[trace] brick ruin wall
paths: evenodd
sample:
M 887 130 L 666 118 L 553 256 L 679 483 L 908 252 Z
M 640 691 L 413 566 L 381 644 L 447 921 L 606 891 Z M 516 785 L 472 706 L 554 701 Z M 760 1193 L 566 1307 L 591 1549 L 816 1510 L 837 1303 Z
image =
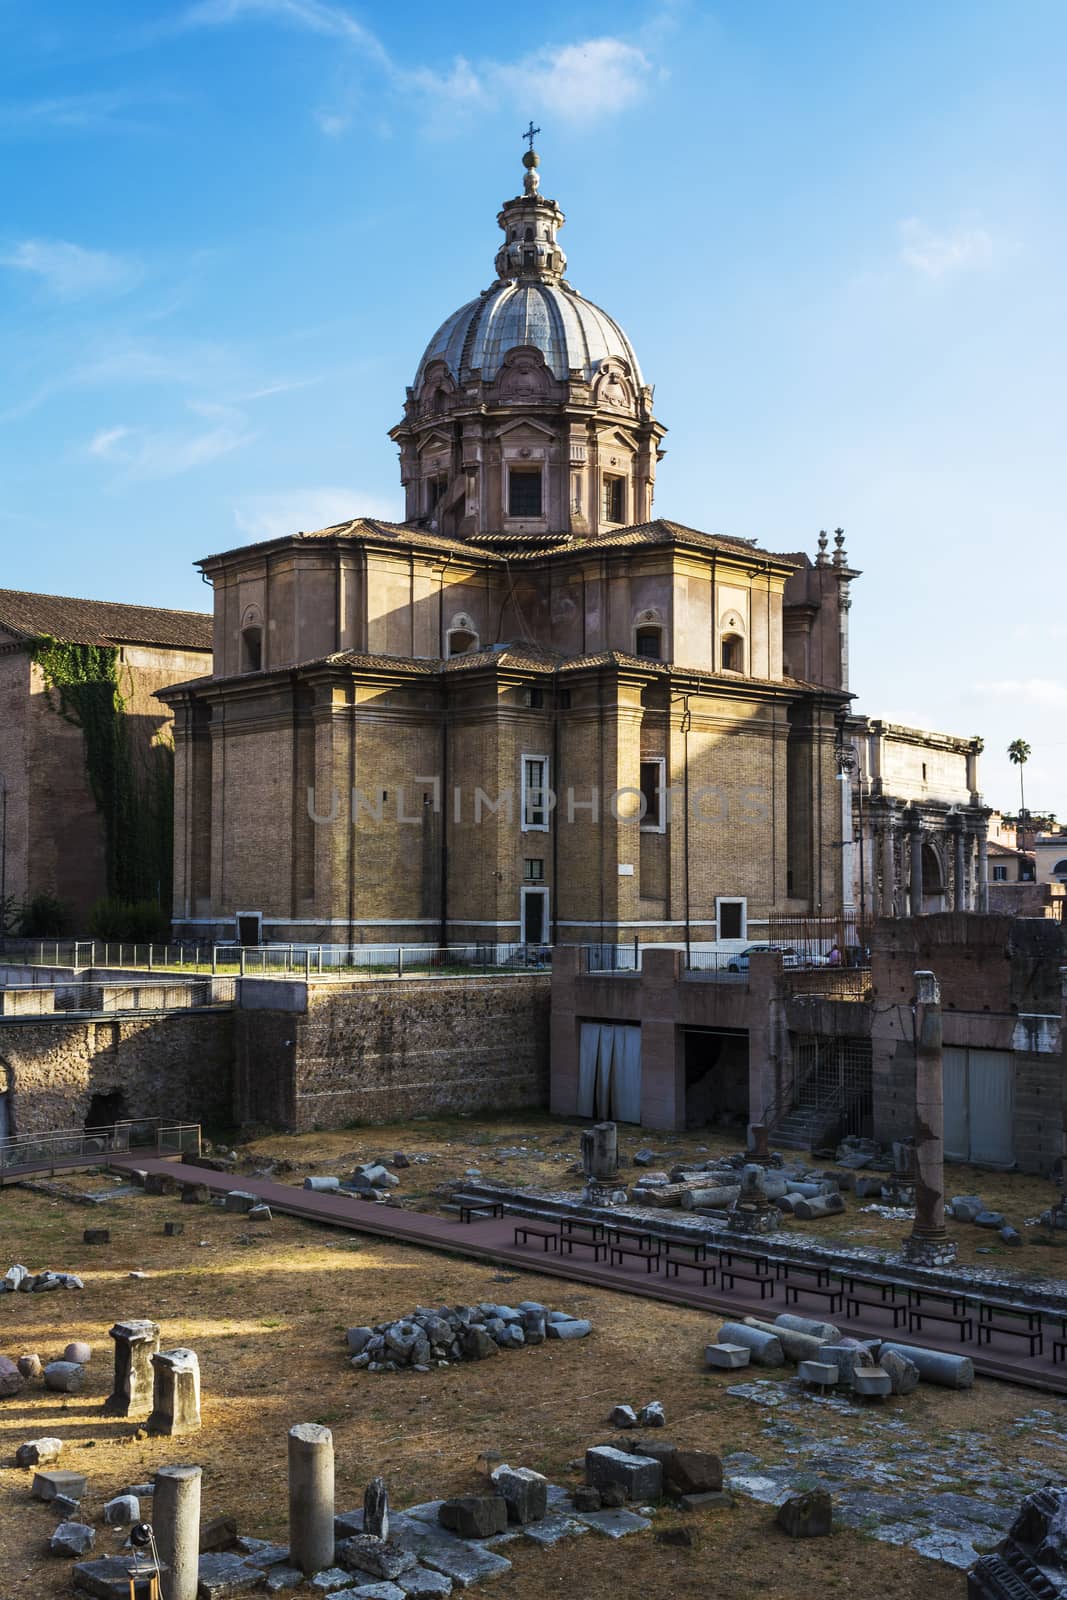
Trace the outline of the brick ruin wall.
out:
M 237 1012 L 234 1112 L 237 1123 L 260 1123 L 301 1131 L 433 1114 L 544 1107 L 548 1094 L 549 980 L 544 974 L 498 979 L 413 981 L 350 985 L 291 985 L 306 1010 L 242 1009 Z
M 196 1013 L 161 1013 L 149 1016 L 97 1019 L 9 1020 L 0 1027 L 0 1087 L 7 1086 L 13 1134 L 39 1133 L 83 1126 L 94 1095 L 122 1094 L 121 1116 L 199 1121 L 210 1129 L 230 1126 L 234 1016 L 228 1009 Z

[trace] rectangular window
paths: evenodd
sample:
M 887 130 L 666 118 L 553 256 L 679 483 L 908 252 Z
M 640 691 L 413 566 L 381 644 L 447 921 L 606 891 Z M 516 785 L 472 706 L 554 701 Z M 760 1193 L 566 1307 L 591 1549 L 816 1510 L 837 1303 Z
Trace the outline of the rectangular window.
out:
M 521 769 L 522 831 L 549 831 L 549 763 L 547 757 L 523 755 Z
M 508 515 L 512 517 L 540 517 L 542 513 L 542 476 L 540 468 L 514 467 L 509 468 L 508 483 Z
M 527 858 L 524 863 L 524 880 L 528 882 L 539 882 L 544 880 L 544 860 L 539 858 Z
M 622 476 L 605 475 L 603 479 L 602 512 L 605 520 L 617 523 L 625 522 L 625 480 Z
M 649 758 L 640 762 L 640 789 L 645 804 L 640 825 L 641 831 L 664 832 L 666 827 L 665 778 L 665 758 Z
M 746 937 L 746 901 L 741 899 L 717 899 L 718 939 L 740 939 Z
M 993 880 L 998 882 L 1007 881 L 1007 867 L 1004 865 L 994 865 L 992 873 Z

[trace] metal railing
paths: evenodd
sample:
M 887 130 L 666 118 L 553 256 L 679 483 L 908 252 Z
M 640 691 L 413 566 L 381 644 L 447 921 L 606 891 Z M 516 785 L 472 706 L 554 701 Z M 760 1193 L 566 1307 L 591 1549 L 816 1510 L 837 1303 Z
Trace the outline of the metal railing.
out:
M 703 951 L 694 949 L 690 954 L 686 968 L 687 973 L 723 981 L 746 982 L 749 964 L 747 956 L 738 951 L 728 952 L 717 950 Z
M 45 1133 L 15 1135 L 0 1141 L 0 1174 L 28 1167 L 53 1166 L 83 1159 L 105 1162 L 109 1155 L 129 1153 L 136 1150 L 199 1156 L 201 1147 L 201 1129 L 198 1123 L 170 1122 L 157 1118 L 123 1122 L 97 1128 L 71 1129 Z
M 53 940 L 7 943 L 6 958 L 9 965 L 71 968 L 76 972 L 91 969 L 98 983 L 101 969 L 135 969 L 169 977 L 222 976 L 395 974 L 485 972 L 504 969 L 547 969 L 551 962 L 551 946 L 495 941 L 451 945 L 429 944 L 318 944 L 284 943 L 252 946 L 233 943 L 148 945 L 116 942 Z
M 142 1012 L 179 1011 L 234 1003 L 236 996 L 236 979 L 225 977 L 181 980 L 161 973 L 158 979 L 143 980 L 71 979 L 30 984 L 1 983 L 0 1017 L 114 1013 L 126 1015 Z M 51 1009 L 30 1004 L 24 1007 L 19 1004 L 21 998 L 36 999 L 51 995 Z

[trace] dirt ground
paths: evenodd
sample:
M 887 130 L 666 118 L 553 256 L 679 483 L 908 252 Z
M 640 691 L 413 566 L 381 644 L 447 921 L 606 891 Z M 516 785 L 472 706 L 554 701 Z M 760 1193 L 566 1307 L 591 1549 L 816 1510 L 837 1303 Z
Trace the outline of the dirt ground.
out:
M 358 1159 L 390 1158 L 394 1151 L 430 1156 L 429 1163 L 403 1170 L 397 1195 L 414 1210 L 438 1209 L 444 1190 L 462 1181 L 466 1170 L 479 1167 L 483 1180 L 518 1187 L 530 1185 L 553 1190 L 581 1188 L 581 1178 L 572 1170 L 578 1157 L 580 1124 L 529 1112 L 518 1116 L 428 1119 L 397 1125 L 290 1136 L 268 1135 L 241 1148 L 243 1172 L 278 1160 L 292 1163 L 291 1181 L 299 1183 L 307 1173 L 347 1174 Z M 1025 1225 L 1052 1204 L 1057 1193 L 1046 1179 L 950 1163 L 946 1170 L 946 1195 L 979 1194 L 993 1210 L 1002 1211 L 1024 1238 L 1022 1247 L 1004 1245 L 995 1232 L 948 1220 L 949 1235 L 957 1242 L 959 1262 L 1017 1276 L 1022 1283 L 1067 1277 L 1067 1235 Z M 847 1195 L 845 1213 L 807 1224 L 783 1215 L 782 1232 L 854 1244 L 890 1253 L 898 1251 L 911 1226 L 907 1221 L 886 1219 L 862 1209 L 874 1202 Z M 641 1174 L 631 1161 L 637 1150 L 654 1151 L 653 1169 L 738 1151 L 738 1142 L 710 1132 L 660 1136 L 619 1125 L 621 1177 L 633 1183 Z M 802 1152 L 782 1152 L 789 1160 L 794 1154 L 821 1167 L 830 1165 Z
M 68 1339 L 86 1338 L 95 1349 L 84 1393 L 66 1398 L 34 1385 L 0 1404 L 0 1586 L 6 1600 L 45 1600 L 68 1593 L 70 1562 L 46 1554 L 54 1516 L 28 1497 L 31 1475 L 10 1465 L 18 1443 L 47 1433 L 65 1439 L 62 1465 L 87 1472 L 91 1483 L 85 1509 L 98 1521 L 103 1501 L 167 1463 L 195 1460 L 204 1467 L 204 1515 L 235 1514 L 243 1534 L 286 1537 L 285 1432 L 297 1421 L 329 1424 L 337 1447 L 338 1509 L 356 1507 L 369 1478 L 384 1473 L 395 1505 L 476 1488 L 485 1451 L 575 1484 L 569 1462 L 612 1434 L 604 1421 L 613 1403 L 661 1400 L 675 1441 L 716 1451 L 763 1450 L 757 1408 L 726 1394 L 724 1374 L 704 1372 L 701 1352 L 720 1324 L 713 1317 L 528 1273 L 505 1272 L 421 1250 L 381 1245 L 289 1218 L 252 1226 L 246 1218 L 136 1194 L 91 1209 L 17 1189 L 0 1190 L 0 1270 L 12 1261 L 82 1274 L 85 1291 L 0 1297 L 0 1353 L 56 1359 Z M 510 1546 L 515 1570 L 492 1586 L 495 1595 L 527 1600 L 579 1588 L 591 1600 L 613 1600 L 618 1593 L 698 1600 L 790 1600 L 817 1585 L 835 1595 L 894 1595 L 897 1600 L 953 1600 L 966 1594 L 963 1574 L 847 1529 L 812 1543 L 786 1542 L 767 1507 L 739 1501 L 734 1507 L 690 1517 L 663 1508 L 657 1529 L 685 1519 L 697 1536 L 694 1550 L 664 1547 L 647 1532 L 612 1545 L 595 1534 L 548 1551 Z M 428 1374 L 371 1375 L 348 1367 L 344 1328 L 402 1315 L 421 1303 L 471 1303 L 487 1298 L 532 1299 L 593 1319 L 589 1340 L 546 1345 Z M 474 1164 L 510 1182 L 564 1178 L 566 1163 L 543 1158 L 576 1150 L 577 1129 L 526 1117 L 520 1122 L 463 1122 L 261 1140 L 255 1150 L 319 1170 L 399 1149 L 437 1157 L 405 1171 L 403 1193 L 431 1203 L 434 1187 Z M 191 1441 L 138 1438 L 135 1424 L 102 1418 L 100 1406 L 110 1387 L 112 1347 L 106 1331 L 115 1319 L 145 1316 L 162 1323 L 164 1346 L 187 1345 L 199 1352 L 203 1382 L 203 1431 Z M 968 1394 L 929 1390 L 886 1402 L 932 1438 L 947 1428 L 997 1431 L 1034 1403 L 1034 1394 L 980 1381 Z M 810 1428 L 840 1437 L 861 1438 L 865 1415 L 813 1414 Z M 542 1156 L 494 1162 L 493 1150 L 537 1143 Z M 110 1226 L 110 1245 L 86 1247 L 81 1231 L 90 1224 Z M 101 1529 L 95 1553 L 109 1553 L 118 1538 Z M 182 1221 L 182 1235 L 164 1238 L 163 1222 Z M 81 1187 L 106 1188 L 107 1179 L 85 1177 Z

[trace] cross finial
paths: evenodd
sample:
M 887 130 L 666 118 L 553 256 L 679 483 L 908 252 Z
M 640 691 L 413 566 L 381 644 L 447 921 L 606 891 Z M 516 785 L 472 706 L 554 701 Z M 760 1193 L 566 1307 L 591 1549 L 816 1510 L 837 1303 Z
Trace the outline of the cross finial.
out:
M 522 136 L 524 140 L 528 141 L 530 151 L 532 152 L 533 148 L 533 142 L 536 135 L 540 133 L 541 129 L 534 126 L 531 119 L 528 129 L 524 132 Z

